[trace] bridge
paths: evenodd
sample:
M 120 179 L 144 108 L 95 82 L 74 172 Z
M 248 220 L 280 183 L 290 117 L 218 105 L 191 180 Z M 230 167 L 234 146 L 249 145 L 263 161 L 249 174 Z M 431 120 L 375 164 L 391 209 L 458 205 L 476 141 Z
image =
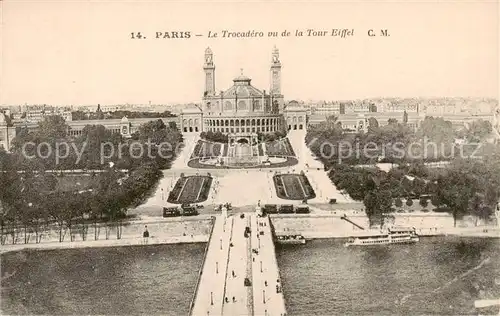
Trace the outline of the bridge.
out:
M 226 217 L 222 215 L 217 216 L 214 225 L 194 297 L 190 309 L 190 316 L 228 315 L 285 316 L 286 312 L 279 270 L 277 264 L 269 217 L 259 217 L 252 213 L 241 213 Z

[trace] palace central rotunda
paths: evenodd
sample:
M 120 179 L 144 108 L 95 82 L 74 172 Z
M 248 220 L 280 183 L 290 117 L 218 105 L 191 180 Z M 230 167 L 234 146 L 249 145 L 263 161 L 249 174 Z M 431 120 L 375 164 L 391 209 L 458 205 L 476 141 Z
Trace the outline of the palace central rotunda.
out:
M 205 75 L 205 89 L 201 106 L 183 110 L 181 116 L 181 130 L 185 133 L 208 131 L 221 132 L 228 135 L 230 143 L 237 142 L 245 142 L 252 143 L 257 140 L 257 133 L 268 133 L 286 129 L 305 129 L 305 110 L 299 109 L 295 106 L 290 106 L 289 111 L 285 105 L 281 90 L 281 63 L 278 50 L 275 46 L 272 52 L 272 56 L 270 68 L 271 76 L 270 87 L 268 91 L 259 89 L 253 86 L 250 79 L 242 74 L 233 79 L 233 85 L 225 91 L 216 91 L 214 55 L 210 48 L 205 49 L 205 60 L 203 68 Z M 288 117 L 287 113 L 293 116 Z

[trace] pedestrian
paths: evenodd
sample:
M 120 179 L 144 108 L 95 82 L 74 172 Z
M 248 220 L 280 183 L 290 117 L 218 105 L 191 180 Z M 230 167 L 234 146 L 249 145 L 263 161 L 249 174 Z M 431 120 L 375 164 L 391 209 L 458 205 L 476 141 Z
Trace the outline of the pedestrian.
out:
M 234 278 L 235 277 L 235 273 L 233 269 L 232 271 L 232 277 Z
M 234 296 L 233 296 L 232 300 L 234 301 L 232 302 L 236 302 L 236 300 Z
M 143 237 L 144 243 L 148 243 L 149 233 L 148 228 L 147 230 L 147 225 L 145 225 L 145 229 L 143 233 Z
M 265 281 L 265 285 L 267 288 L 267 281 Z

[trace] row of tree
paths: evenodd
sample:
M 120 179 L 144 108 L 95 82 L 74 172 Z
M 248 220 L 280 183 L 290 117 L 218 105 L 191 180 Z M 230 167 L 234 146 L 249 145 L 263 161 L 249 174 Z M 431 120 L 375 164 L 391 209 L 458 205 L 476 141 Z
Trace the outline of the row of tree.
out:
M 379 162 L 406 163 L 423 161 L 427 162 L 449 160 L 459 157 L 466 157 L 479 154 L 476 148 L 481 148 L 480 155 L 492 150 L 489 145 L 479 146 L 465 146 L 455 141 L 459 138 L 465 139 L 469 142 L 483 142 L 490 134 L 492 129 L 490 122 L 480 120 L 473 123 L 466 128 L 459 130 L 454 129 L 451 123 L 442 118 L 426 117 L 417 130 L 410 128 L 406 122 L 399 123 L 394 119 L 390 119 L 387 125 L 381 126 L 375 118 L 368 119 L 368 128 L 366 133 L 362 131 L 353 133 L 345 129 L 334 115 L 318 125 L 309 127 L 306 137 L 306 142 L 314 154 L 329 168 L 340 161 L 347 164 L 369 164 Z
M 104 225 L 107 239 L 112 227 L 116 228 L 118 238 L 121 237 L 122 220 L 126 217 L 128 208 L 138 206 L 150 196 L 162 175 L 161 169 L 168 168 L 175 157 L 176 151 L 182 143 L 182 136 L 178 131 L 168 127 L 160 120 L 147 123 L 142 126 L 132 139 L 124 139 L 118 134 L 112 134 L 102 126 L 86 126 L 83 134 L 75 139 L 67 135 L 67 127 L 61 117 L 48 117 L 40 123 L 37 131 L 25 131 L 15 137 L 11 154 L 0 149 L 0 213 L 2 244 L 11 236 L 14 243 L 20 233 L 24 233 L 24 243 L 34 237 L 38 243 L 43 232 L 57 228 L 59 232 L 59 240 L 63 241 L 68 231 L 72 241 L 76 233 L 85 239 L 90 225 L 94 225 L 95 239 L 101 222 L 111 223 Z M 98 169 L 102 172 L 90 174 L 89 185 L 82 189 L 77 186 L 64 187 L 59 184 L 61 179 L 45 170 L 64 169 L 87 169 Z M 43 158 L 33 150 L 24 154 L 22 148 L 27 141 L 36 144 L 46 143 L 42 156 L 51 150 L 55 151 L 58 144 L 65 142 L 80 149 L 84 148 L 79 159 L 71 153 L 58 164 L 55 158 Z M 105 153 L 107 158 L 102 160 L 102 144 L 108 142 L 123 148 L 128 154 L 121 155 Z M 134 144 L 150 146 L 150 154 L 131 156 L 128 148 Z M 171 152 L 159 155 L 163 143 L 168 143 Z
M 160 119 L 141 125 L 138 131 L 133 134 L 131 138 L 124 138 L 120 133 L 113 133 L 101 125 L 86 125 L 78 137 L 70 137 L 68 133 L 69 127 L 61 116 L 49 116 L 39 123 L 38 129 L 34 131 L 22 128 L 13 140 L 11 150 L 16 162 L 15 169 L 47 170 L 99 169 L 111 162 L 119 169 L 131 169 L 139 166 L 148 161 L 154 161 L 162 168 L 168 168 L 180 148 L 179 146 L 182 142 L 182 135 L 177 129 L 166 125 Z
M 215 132 L 210 131 L 206 132 L 201 132 L 200 134 L 200 138 L 210 141 L 214 142 L 223 143 L 228 143 L 229 139 L 227 134 L 223 134 L 223 133 L 219 131 Z
M 72 114 L 72 120 L 91 120 L 114 119 L 122 119 L 124 116 L 131 119 L 136 118 L 162 118 L 173 117 L 177 116 L 168 111 L 160 112 L 148 112 L 128 111 L 122 110 L 110 112 L 103 112 L 99 106 L 96 112 L 73 111 Z
M 371 225 L 378 224 L 382 225 L 387 215 L 395 211 L 394 207 L 402 207 L 402 198 L 407 200 L 407 205 L 411 206 L 414 199 L 419 199 L 419 204 L 424 208 L 428 206 L 430 200 L 437 210 L 447 212 L 453 215 L 455 226 L 457 220 L 465 215 L 472 215 L 479 219 L 487 220 L 494 211 L 500 196 L 500 164 L 499 155 L 482 161 L 474 160 L 456 160 L 445 169 L 439 172 L 431 173 L 422 165 L 418 166 L 408 165 L 385 172 L 378 169 L 367 169 L 344 165 L 337 165 L 330 171 L 329 176 L 338 189 L 343 190 L 351 196 L 354 200 L 363 201 Z M 413 171 L 421 176 L 408 177 L 408 173 Z

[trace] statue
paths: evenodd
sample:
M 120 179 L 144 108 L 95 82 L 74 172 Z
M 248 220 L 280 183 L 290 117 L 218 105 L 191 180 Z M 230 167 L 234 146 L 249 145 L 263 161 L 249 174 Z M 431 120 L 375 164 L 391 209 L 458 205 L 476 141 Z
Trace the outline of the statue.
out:
M 279 63 L 279 60 L 278 55 L 273 55 L 273 63 Z
M 211 55 L 207 55 L 206 58 L 206 63 L 208 64 L 212 62 L 212 56 Z

